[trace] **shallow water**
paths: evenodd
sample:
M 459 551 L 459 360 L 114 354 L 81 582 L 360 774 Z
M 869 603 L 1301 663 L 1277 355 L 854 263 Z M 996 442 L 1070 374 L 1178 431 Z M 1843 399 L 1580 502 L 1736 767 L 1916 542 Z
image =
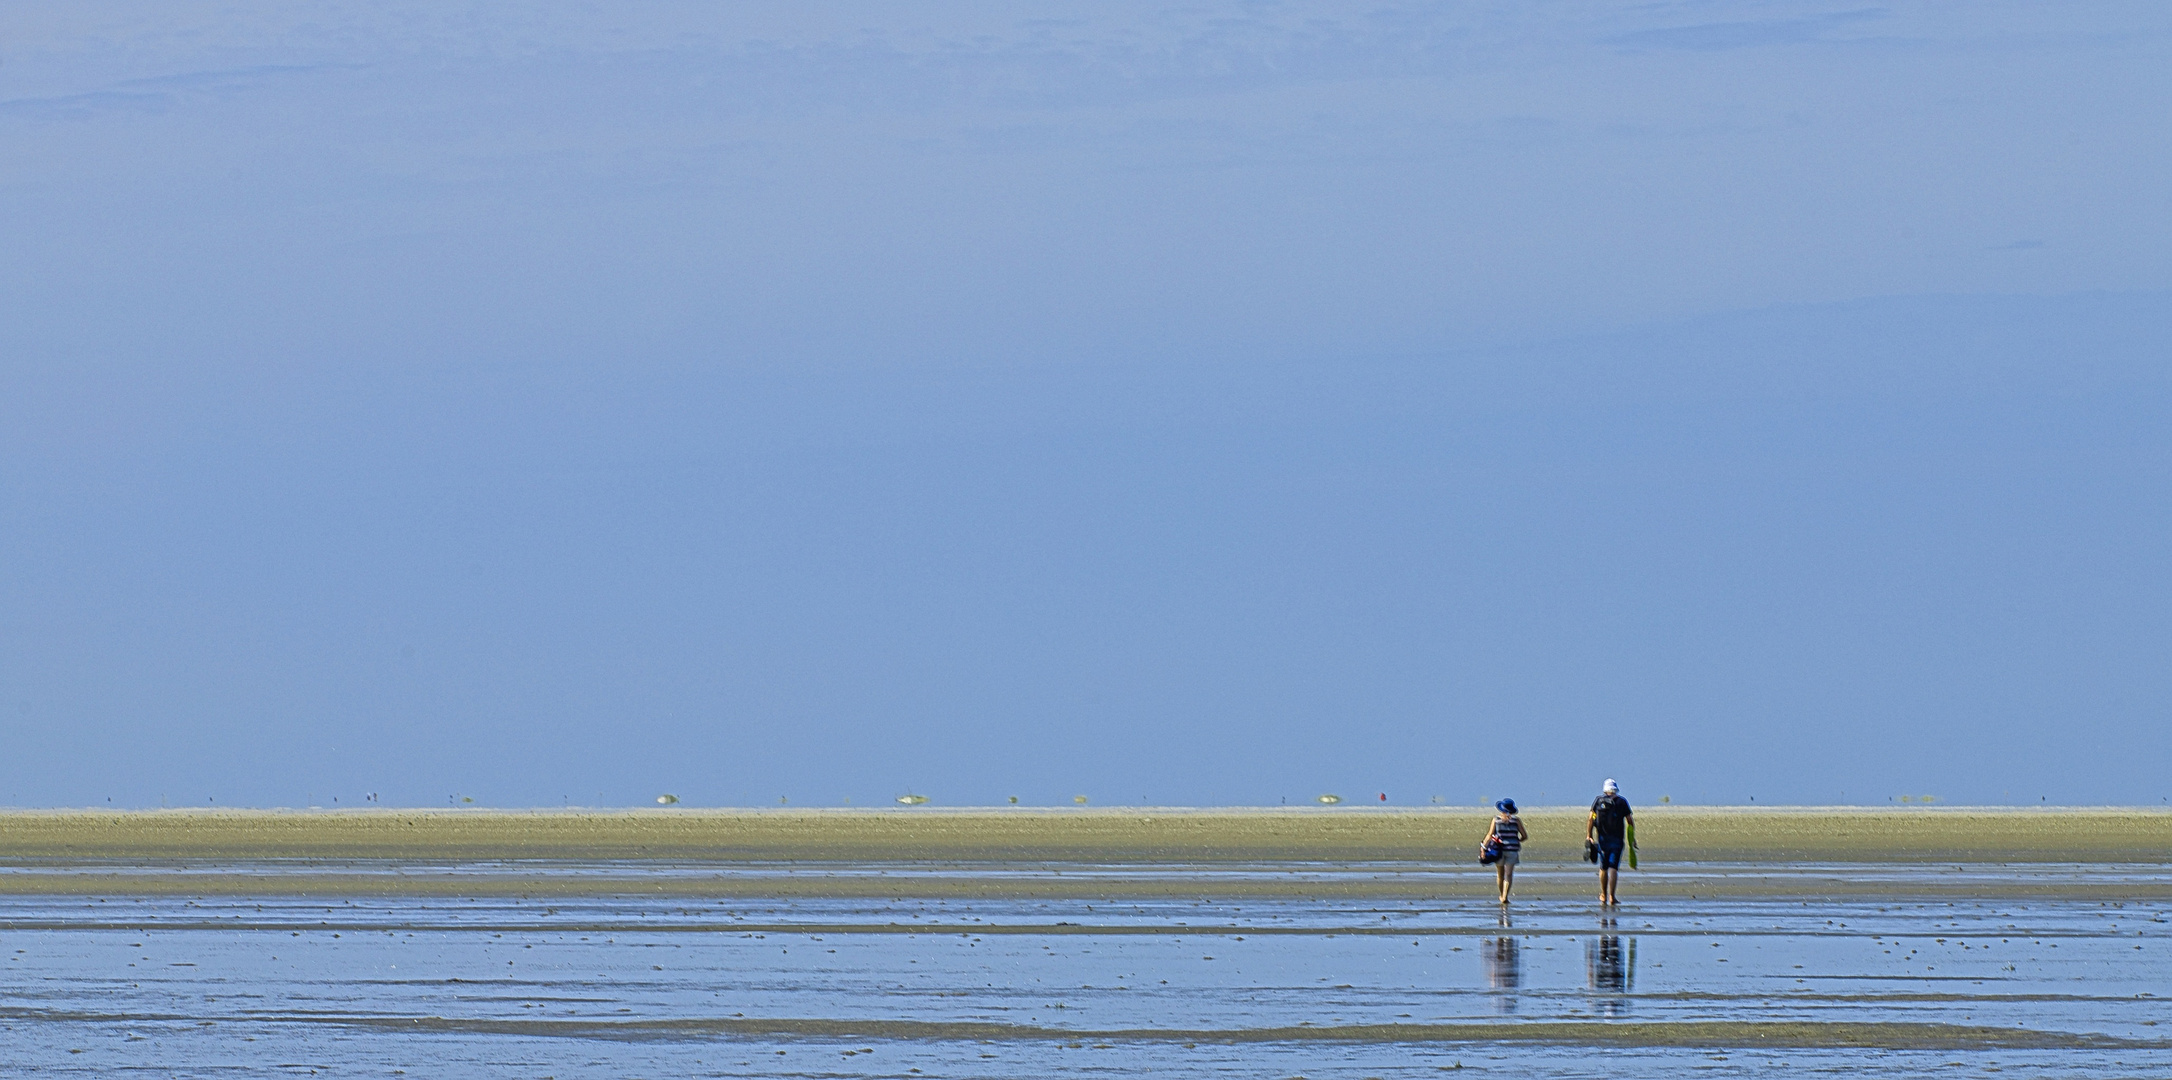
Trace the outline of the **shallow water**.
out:
M 1460 1068 L 1511 1076 L 1756 1075 L 1780 1066 L 1846 1075 L 2172 1075 L 2172 903 L 1999 896 L 1998 884 L 2057 868 L 1815 867 L 1816 874 L 1890 886 L 1885 896 L 1636 897 L 1630 874 L 1620 911 L 1605 914 L 1570 889 L 1581 878 L 1537 872 L 1507 915 L 1490 902 L 1289 898 L 1107 900 L 370 897 L 0 896 L 0 1018 L 8 1073 L 251 1077 L 304 1075 L 557 1076 L 1013 1076 L 1153 1072 L 1250 1076 L 1413 1076 Z M 1925 898 L 1959 874 L 1982 876 L 1988 899 Z M 637 879 L 642 867 L 556 865 L 519 871 Z M 2090 869 L 2135 886 L 2164 885 L 2163 868 Z M 511 864 L 404 869 L 487 878 Z M 228 867 L 263 878 L 272 894 L 280 865 Z M 1974 1028 L 2008 1029 L 2004 1045 L 1981 1047 Z M 1127 878 L 1185 871 L 1158 867 L 1103 870 Z M 1776 1047 L 1741 1024 L 1779 1024 Z M 1676 869 L 1720 878 L 1746 867 Z M 1216 874 L 1279 873 L 1271 868 L 1218 868 Z M 717 872 L 678 866 L 658 875 Z

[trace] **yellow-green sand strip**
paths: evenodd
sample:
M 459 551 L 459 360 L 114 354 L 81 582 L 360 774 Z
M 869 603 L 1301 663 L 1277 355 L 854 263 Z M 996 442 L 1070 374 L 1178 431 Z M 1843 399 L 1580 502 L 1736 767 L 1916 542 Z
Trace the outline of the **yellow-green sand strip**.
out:
M 419 861 L 497 859 L 917 861 L 1151 863 L 1353 862 L 1464 863 L 1474 856 L 1488 815 L 1464 809 L 1141 810 L 912 810 L 428 811 L 0 811 L 0 864 L 29 860 L 378 859 Z M 2164 863 L 2172 860 L 2172 812 L 2149 809 L 1987 810 L 1726 809 L 1655 807 L 1638 810 L 1640 851 L 1652 863 L 1724 862 L 1786 865 L 1823 862 L 1966 863 Z M 1523 815 L 1531 833 L 1526 859 L 1571 863 L 1582 846 L 1583 813 L 1541 808 Z

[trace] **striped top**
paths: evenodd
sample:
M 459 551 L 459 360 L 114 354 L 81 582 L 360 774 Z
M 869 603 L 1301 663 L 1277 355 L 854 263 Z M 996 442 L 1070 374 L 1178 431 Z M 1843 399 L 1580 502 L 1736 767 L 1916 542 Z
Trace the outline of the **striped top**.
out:
M 1522 842 L 1521 835 L 1522 829 L 1518 818 L 1512 815 L 1505 818 L 1496 817 L 1491 826 L 1491 836 L 1498 841 L 1503 851 L 1519 851 Z

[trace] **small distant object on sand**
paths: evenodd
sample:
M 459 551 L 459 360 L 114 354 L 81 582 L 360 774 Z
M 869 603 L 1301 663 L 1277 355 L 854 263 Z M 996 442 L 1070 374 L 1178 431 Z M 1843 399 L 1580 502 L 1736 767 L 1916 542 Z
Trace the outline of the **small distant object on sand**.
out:
M 658 796 L 655 801 L 660 805 L 671 805 L 676 804 L 680 801 L 678 796 L 667 793 Z
M 1343 801 L 1342 797 L 1335 794 L 1323 794 L 1317 797 L 1317 801 L 1324 805 L 1331 805 L 1338 804 Z
M 927 803 L 930 800 L 926 796 L 915 794 L 908 794 L 899 797 L 895 800 L 899 803 L 906 805 L 919 805 Z

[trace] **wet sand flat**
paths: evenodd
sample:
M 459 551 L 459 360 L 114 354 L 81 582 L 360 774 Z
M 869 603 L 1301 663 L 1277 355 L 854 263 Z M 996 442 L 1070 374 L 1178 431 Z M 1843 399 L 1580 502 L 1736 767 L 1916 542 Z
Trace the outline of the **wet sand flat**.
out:
M 1745 1078 L 1804 1071 L 1847 1077 L 2172 1076 L 2172 995 L 2159 997 L 2172 936 L 2172 815 L 2148 810 L 1732 810 L 1665 808 L 1639 812 L 1643 868 L 1624 874 L 1622 908 L 1595 905 L 1577 810 L 1537 810 L 1514 904 L 1500 907 L 1474 849 L 1486 817 L 1464 810 L 1164 811 L 889 811 L 0 813 L 0 1041 L 22 1073 L 243 1078 L 318 1075 L 1003 1077 L 1129 1074 L 1407 1080 L 1453 1071 L 1528 1078 L 1673 1074 Z
M 2168 1075 L 2172 1062 L 2172 999 L 2161 996 L 2164 951 L 2172 946 L 2172 902 L 2064 900 L 1634 896 L 1616 910 L 1573 896 L 1521 896 L 1507 911 L 1484 899 L 1274 898 L 704 898 L 631 894 L 579 896 L 0 896 L 0 1035 L 18 1072 L 262 1078 L 297 1074 L 606 1077 L 650 1075 L 806 1077 L 1152 1075 L 1412 1079 L 1452 1070 L 1521 1078 L 1677 1074 L 1743 1079 L 1802 1071 L 1835 1076 L 2083 1077 Z M 1827 869 L 1885 881 L 1896 895 L 1922 892 L 1906 880 L 1950 878 L 1951 866 Z M 2119 871 L 2140 878 L 2172 876 L 2162 868 Z

